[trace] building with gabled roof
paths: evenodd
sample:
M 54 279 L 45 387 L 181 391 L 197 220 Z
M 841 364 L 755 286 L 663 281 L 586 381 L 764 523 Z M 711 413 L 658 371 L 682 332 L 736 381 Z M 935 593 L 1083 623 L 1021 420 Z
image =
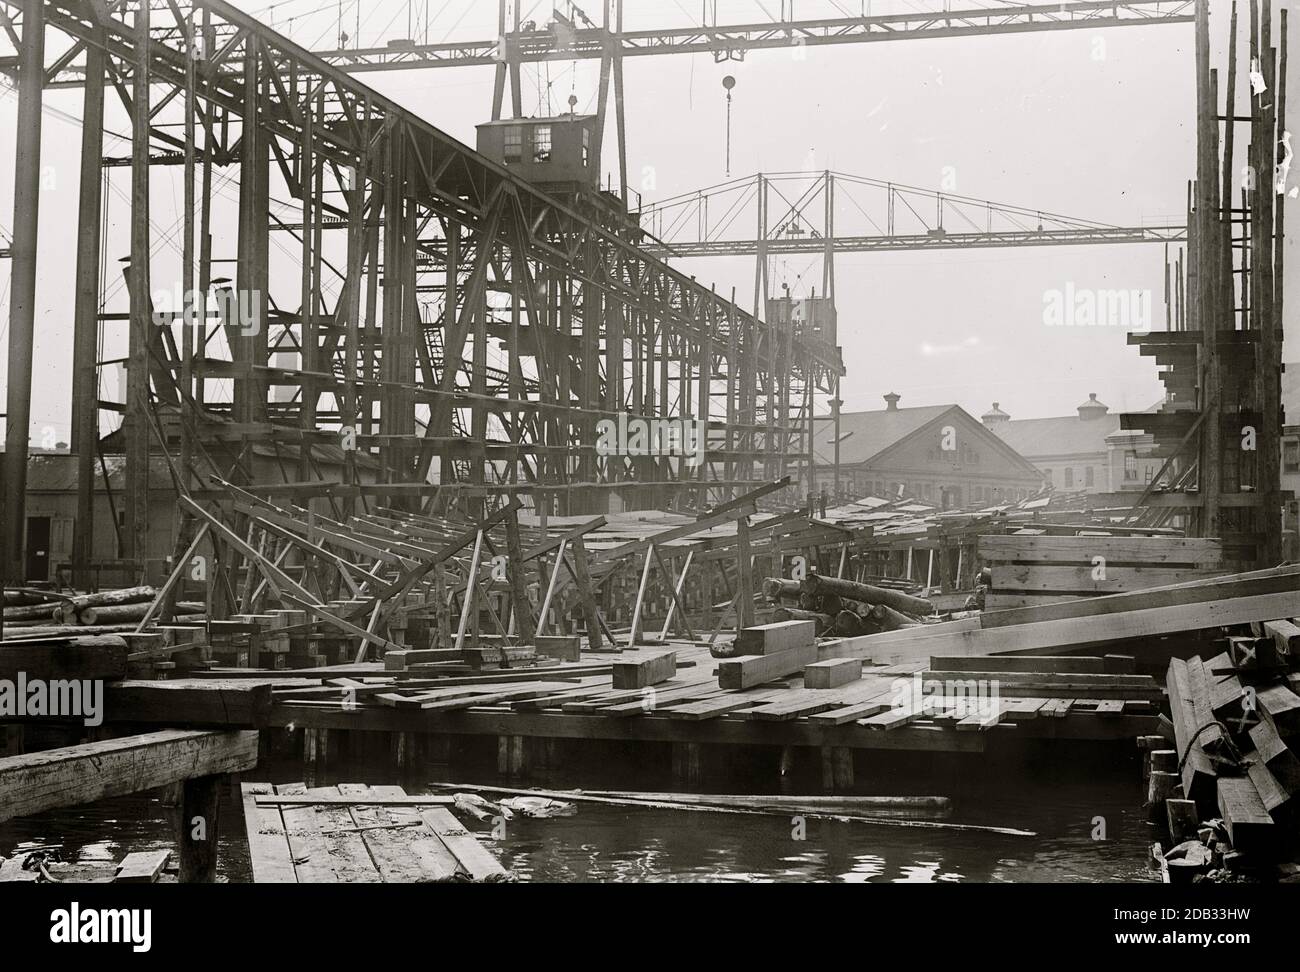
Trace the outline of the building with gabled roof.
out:
M 946 509 L 988 505 L 1027 498 L 1041 489 L 1042 479 L 1036 468 L 957 404 L 899 408 L 900 395 L 885 394 L 886 408 L 874 411 L 841 413 L 839 427 L 839 497 L 908 497 Z M 815 442 L 816 473 L 819 492 L 834 493 L 836 440 L 833 419 L 817 419 Z

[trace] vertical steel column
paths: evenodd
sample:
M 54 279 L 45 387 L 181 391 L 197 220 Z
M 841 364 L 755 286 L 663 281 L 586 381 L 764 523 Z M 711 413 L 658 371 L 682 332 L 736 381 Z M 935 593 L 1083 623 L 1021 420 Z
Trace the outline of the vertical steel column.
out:
M 19 50 L 19 107 L 17 120 L 14 189 L 13 239 L 11 249 L 11 282 L 6 419 L 6 444 L 4 487 L 6 505 L 4 549 L 0 556 L 6 562 L 3 577 L 24 579 L 27 462 L 31 404 L 31 372 L 33 355 L 40 178 L 40 154 L 44 68 L 43 0 L 26 0 L 23 11 L 21 44 Z
M 126 458 L 126 557 L 134 559 L 142 570 L 148 553 L 148 510 L 150 435 L 150 378 L 149 355 L 153 324 L 150 306 L 150 147 L 150 12 L 148 0 L 139 0 L 134 16 L 136 52 L 133 69 L 130 254 L 129 278 L 130 314 L 126 404 L 124 422 Z
M 79 188 L 79 205 L 74 322 L 73 363 L 72 451 L 77 455 L 77 503 L 74 533 L 74 585 L 87 590 L 91 582 L 90 561 L 93 555 L 95 463 L 98 447 L 98 374 L 97 367 L 99 322 L 100 258 L 104 93 L 103 27 L 95 27 L 95 40 L 86 46 L 86 74 L 84 90 Z

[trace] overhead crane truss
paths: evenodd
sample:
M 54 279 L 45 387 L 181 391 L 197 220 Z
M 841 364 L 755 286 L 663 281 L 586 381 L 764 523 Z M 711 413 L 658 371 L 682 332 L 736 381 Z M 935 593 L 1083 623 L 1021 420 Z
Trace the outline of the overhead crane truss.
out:
M 707 508 L 757 480 L 797 471 L 812 391 L 828 392 L 842 369 L 838 348 L 794 334 L 782 341 L 752 315 L 641 249 L 621 226 L 541 192 L 222 0 L 138 3 L 0 1 L 6 32 L 51 82 L 81 60 L 87 133 L 101 131 L 104 95 L 116 92 L 131 115 L 131 254 L 125 300 L 99 310 L 101 252 L 101 139 L 84 138 L 76 314 L 74 420 L 83 467 L 78 553 L 85 556 L 98 410 L 94 335 L 111 321 L 129 320 L 128 384 L 123 427 L 127 465 L 125 556 L 146 550 L 149 455 L 162 437 L 179 448 L 183 476 L 234 460 L 237 481 L 250 482 L 250 454 L 258 444 L 297 449 L 282 478 L 309 491 L 321 445 L 343 450 L 352 491 L 398 506 L 422 500 L 463 503 L 473 512 L 513 491 L 532 493 L 538 506 L 563 515 L 605 510 L 612 492 L 626 505 Z M 205 190 L 183 207 L 182 286 L 208 294 L 222 258 L 235 257 L 234 287 L 253 319 L 221 322 L 201 308 L 191 329 L 179 315 L 156 327 L 150 295 L 173 282 L 150 277 L 149 171 L 154 161 L 179 161 L 191 193 L 219 172 L 238 174 L 237 233 L 210 211 L 219 198 Z M 708 421 L 707 451 L 697 464 L 676 456 L 603 455 L 596 447 L 599 420 L 629 416 Z M 277 236 L 296 251 L 288 273 L 271 245 L 274 198 L 292 198 L 301 229 Z M 6 464 L 7 526 L 21 531 L 25 461 Z M 34 269 L 34 232 L 15 232 L 16 263 Z M 35 226 L 38 200 L 23 194 L 18 226 Z M 39 146 L 40 124 L 19 131 L 20 151 Z M 384 486 L 362 487 L 358 465 L 368 467 Z M 10 401 L 31 393 L 11 373 Z M 436 461 L 439 485 L 427 484 Z

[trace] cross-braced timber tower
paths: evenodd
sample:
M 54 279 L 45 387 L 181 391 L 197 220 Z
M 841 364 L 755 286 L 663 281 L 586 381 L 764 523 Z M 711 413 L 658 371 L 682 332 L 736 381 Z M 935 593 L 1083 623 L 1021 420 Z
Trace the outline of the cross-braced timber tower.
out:
M 21 537 L 26 449 L 35 257 L 42 87 L 84 85 L 74 356 L 74 450 L 82 459 L 78 555 L 86 561 L 99 413 L 96 334 L 114 323 L 130 328 L 122 437 L 126 459 L 124 556 L 146 550 L 149 457 L 167 454 L 195 489 L 208 469 L 257 486 L 254 455 L 274 451 L 275 491 L 305 498 L 321 493 L 322 461 L 341 471 L 337 502 L 458 503 L 474 511 L 513 491 L 531 493 L 537 506 L 560 515 L 655 506 L 705 508 L 759 481 L 800 472 L 815 394 L 829 394 L 843 369 L 839 349 L 815 336 L 764 322 L 641 248 L 641 233 L 614 196 L 595 191 L 545 193 L 225 2 L 0 0 L 0 20 L 19 55 L 8 67 L 20 86 L 13 269 L 16 333 L 11 351 L 6 478 L 9 537 Z M 707 419 L 710 428 L 704 460 L 602 454 L 597 424 L 622 412 L 630 417 Z M 123 295 L 105 304 L 103 270 L 123 254 L 104 250 L 102 174 L 109 165 L 130 167 L 130 240 Z M 149 212 L 151 171 L 162 164 L 184 168 L 179 260 L 161 259 Z M 119 98 L 130 118 L 130 158 L 105 158 L 102 133 L 106 96 Z M 151 297 L 159 291 L 202 295 L 168 311 Z

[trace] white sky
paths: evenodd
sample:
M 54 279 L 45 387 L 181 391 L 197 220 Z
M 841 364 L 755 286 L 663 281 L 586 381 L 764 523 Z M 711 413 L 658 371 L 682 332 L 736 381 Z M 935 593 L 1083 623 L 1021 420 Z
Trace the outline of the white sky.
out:
M 721 77 L 734 74 L 732 174 L 824 168 L 938 190 L 946 172 L 955 178 L 955 193 L 1119 225 L 1181 223 L 1193 164 L 1193 27 L 1185 24 L 809 48 L 803 61 L 787 50 L 751 53 L 743 63 L 715 64 L 709 55 L 633 58 L 626 61 L 628 144 L 633 187 L 652 172 L 648 201 L 724 182 L 725 105 Z M 1153 326 L 1163 328 L 1163 246 L 1152 244 L 843 255 L 836 259 L 840 337 L 848 370 L 843 389 L 846 410 L 880 408 L 884 392 L 898 392 L 904 406 L 956 402 L 978 417 L 995 399 L 1015 418 L 1068 414 L 1092 392 L 1115 410 L 1144 410 L 1163 395 L 1153 362 L 1127 346 L 1121 328 L 1047 328 L 1042 321 L 1044 291 L 1066 287 L 1152 291 Z M 76 222 L 78 129 L 54 113 L 80 114 L 80 91 L 48 92 L 43 161 L 57 178 L 42 196 L 38 334 L 33 380 L 33 428 L 51 427 L 66 438 L 70 402 L 72 277 Z M 489 118 L 493 71 L 473 68 L 361 74 L 364 81 L 471 145 L 476 124 Z M 496 33 L 496 0 L 416 0 L 409 13 L 421 40 L 427 12 L 430 41 L 482 39 Z M 572 91 L 582 112 L 595 106 L 596 62 L 525 66 L 525 114 L 545 114 L 548 77 L 552 112 L 563 112 Z M 235 4 L 273 22 L 304 46 L 333 47 L 338 29 L 337 2 L 244 0 Z M 684 261 L 681 268 L 750 305 L 754 260 L 745 257 Z M 627 29 L 683 25 L 700 17 L 701 0 L 628 0 Z M 364 0 L 360 43 L 370 46 L 406 34 L 406 0 Z M 0 91 L 0 227 L 12 224 L 12 165 L 16 99 Z M 154 220 L 165 228 L 176 220 L 180 173 L 173 168 L 155 173 Z M 718 0 L 719 22 L 757 21 L 779 12 L 781 0 Z M 820 270 L 797 260 L 772 265 L 772 290 L 820 285 Z M 860 0 L 799 0 L 799 18 L 859 13 Z M 1296 277 L 1299 201 L 1288 208 L 1288 279 Z M 933 8 L 943 0 L 874 0 L 872 11 Z M 1227 0 L 1212 0 L 1212 32 L 1221 48 L 1227 32 Z M 0 260 L 0 333 L 7 334 L 8 265 Z M 526 19 L 548 20 L 552 3 L 524 2 Z M 345 0 L 344 29 L 356 35 L 357 3 Z M 1300 360 L 1300 338 L 1288 327 L 1287 358 Z M 1292 73 L 1292 104 L 1300 104 L 1300 85 Z M 588 13 L 598 21 L 600 0 L 587 0 Z M 129 169 L 112 175 L 125 192 Z M 125 155 L 125 146 L 108 141 L 108 151 Z M 606 149 L 605 168 L 614 168 L 613 147 Z

